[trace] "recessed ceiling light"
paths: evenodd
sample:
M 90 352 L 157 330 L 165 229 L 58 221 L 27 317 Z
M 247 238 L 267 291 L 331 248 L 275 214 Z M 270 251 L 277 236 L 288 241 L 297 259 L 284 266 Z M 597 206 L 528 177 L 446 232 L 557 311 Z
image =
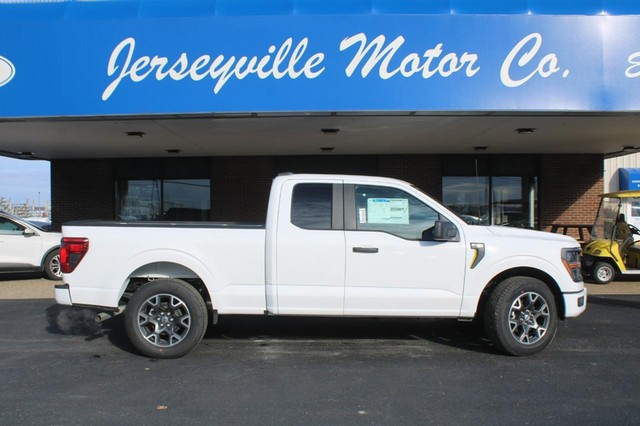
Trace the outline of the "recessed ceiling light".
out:
M 166 152 L 170 154 L 178 154 L 182 151 L 179 149 L 167 149 Z
M 141 137 L 145 136 L 145 133 L 140 131 L 130 131 L 125 133 L 127 134 L 125 135 L 132 137 L 138 137 L 143 138 Z
M 320 147 L 320 150 L 323 152 L 331 152 L 336 148 L 334 147 Z
M 485 151 L 489 148 L 486 146 L 475 146 L 473 147 L 474 151 Z
M 519 128 L 515 130 L 516 133 L 521 134 L 532 134 L 534 133 L 536 129 L 534 128 Z

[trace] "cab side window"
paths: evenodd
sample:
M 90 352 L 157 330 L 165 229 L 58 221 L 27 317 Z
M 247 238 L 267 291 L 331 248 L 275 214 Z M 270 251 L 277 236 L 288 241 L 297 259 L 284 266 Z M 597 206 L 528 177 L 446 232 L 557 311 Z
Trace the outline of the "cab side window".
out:
M 318 230 L 332 230 L 333 184 L 297 184 L 293 189 L 291 209 L 291 223 L 303 229 Z
M 356 217 L 356 229 L 366 231 L 380 231 L 392 234 L 404 239 L 415 240 L 431 239 L 429 231 L 434 227 L 436 221 L 440 219 L 440 215 L 434 210 L 413 196 L 403 191 L 394 188 L 374 186 L 356 185 L 355 189 Z
M 0 234 L 11 235 L 15 235 L 22 234 L 26 228 L 8 219 L 0 217 Z

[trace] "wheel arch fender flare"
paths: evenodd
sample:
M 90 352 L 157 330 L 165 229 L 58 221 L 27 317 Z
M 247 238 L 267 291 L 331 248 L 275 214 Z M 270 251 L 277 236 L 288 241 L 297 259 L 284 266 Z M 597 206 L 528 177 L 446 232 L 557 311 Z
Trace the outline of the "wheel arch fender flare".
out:
M 557 310 L 559 318 L 565 318 L 565 308 L 561 289 L 555 279 L 548 273 L 540 269 L 532 267 L 515 267 L 501 272 L 492 278 L 484 288 L 479 299 L 476 311 L 476 316 L 482 316 L 488 299 L 495 288 L 504 281 L 509 278 L 518 276 L 534 278 L 544 283 L 550 289 L 554 296 L 554 300 Z
M 618 265 L 613 259 L 609 258 L 595 258 L 595 260 L 592 265 L 592 267 L 596 265 L 594 264 L 601 263 L 606 263 L 610 265 L 613 269 L 615 273 L 621 273 L 620 267 Z
M 209 294 L 207 296 L 212 299 L 211 293 L 215 290 L 215 283 L 217 283 L 215 271 L 213 271 L 196 258 L 187 253 L 175 250 L 160 249 L 158 250 L 151 250 L 137 255 L 128 261 L 116 278 L 117 282 L 121 283 L 118 299 L 122 298 L 131 278 L 136 277 L 143 278 L 147 277 L 152 278 L 196 278 L 201 281 L 205 289 Z M 190 272 L 194 276 L 183 276 Z
M 40 263 L 42 271 L 46 266 L 45 262 L 48 256 L 53 252 L 57 250 L 60 250 L 60 246 L 56 246 L 52 247 L 44 253 L 42 257 Z

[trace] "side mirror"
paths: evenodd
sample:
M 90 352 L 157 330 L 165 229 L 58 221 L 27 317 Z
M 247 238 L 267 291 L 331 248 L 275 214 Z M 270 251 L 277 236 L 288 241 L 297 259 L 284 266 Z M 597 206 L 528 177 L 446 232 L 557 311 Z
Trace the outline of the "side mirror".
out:
M 434 241 L 444 241 L 459 242 L 460 240 L 459 232 L 456 226 L 452 222 L 446 221 L 436 221 L 434 229 Z
M 25 229 L 23 232 L 23 236 L 27 238 L 35 236 L 36 234 L 33 230 L 29 229 Z

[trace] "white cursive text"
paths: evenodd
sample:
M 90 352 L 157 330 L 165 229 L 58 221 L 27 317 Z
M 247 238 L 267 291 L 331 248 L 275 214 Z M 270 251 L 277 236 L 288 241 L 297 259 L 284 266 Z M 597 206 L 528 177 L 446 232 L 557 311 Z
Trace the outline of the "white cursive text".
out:
M 455 73 L 464 69 L 467 77 L 473 77 L 481 68 L 475 66 L 479 55 L 466 52 L 459 56 L 455 53 L 448 53 L 441 57 L 443 53 L 443 43 L 438 43 L 434 48 L 428 49 L 421 55 L 417 53 L 411 53 L 404 57 L 398 65 L 390 65 L 396 54 L 405 41 L 405 37 L 399 36 L 385 47 L 385 35 L 380 35 L 367 44 L 367 37 L 363 32 L 346 38 L 340 43 L 340 50 L 343 51 L 359 43 L 359 49 L 344 72 L 350 78 L 362 63 L 361 77 L 367 77 L 372 70 L 377 66 L 379 77 L 386 80 L 399 73 L 404 77 L 410 77 L 415 74 L 420 74 L 425 80 L 437 74 L 443 77 L 448 77 Z M 368 54 L 368 59 L 364 61 Z
M 556 54 L 550 53 L 546 55 L 536 64 L 533 60 L 540 50 L 542 46 L 542 35 L 538 33 L 532 33 L 521 40 L 510 52 L 503 63 L 500 73 L 500 77 L 503 84 L 508 87 L 513 88 L 521 86 L 537 75 L 543 78 L 547 78 L 560 71 Z M 526 75 L 518 79 L 514 79 L 512 75 L 514 63 L 517 59 L 517 67 L 523 70 Z M 562 75 L 565 79 L 569 74 L 569 70 L 565 70 Z M 534 42 L 529 50 L 524 50 L 530 42 Z
M 216 95 L 232 77 L 241 80 L 254 73 L 261 79 L 272 77 L 276 79 L 287 77 L 295 79 L 303 75 L 310 80 L 318 77 L 325 69 L 321 66 L 325 55 L 318 52 L 303 61 L 308 45 L 308 38 L 304 38 L 294 48 L 292 38 L 288 38 L 278 49 L 272 44 L 268 49 L 268 54 L 263 56 L 241 57 L 219 55 L 214 58 L 206 54 L 190 60 L 187 53 L 183 53 L 176 59 L 172 61 L 167 57 L 159 56 L 134 56 L 136 41 L 131 36 L 118 44 L 113 51 L 108 63 L 107 72 L 109 77 L 116 76 L 102 94 L 102 101 L 108 100 L 123 80 L 128 79 L 135 83 L 139 83 L 149 77 L 160 81 L 168 77 L 176 81 L 188 78 L 194 81 L 199 81 L 208 77 L 216 81 L 213 91 Z

